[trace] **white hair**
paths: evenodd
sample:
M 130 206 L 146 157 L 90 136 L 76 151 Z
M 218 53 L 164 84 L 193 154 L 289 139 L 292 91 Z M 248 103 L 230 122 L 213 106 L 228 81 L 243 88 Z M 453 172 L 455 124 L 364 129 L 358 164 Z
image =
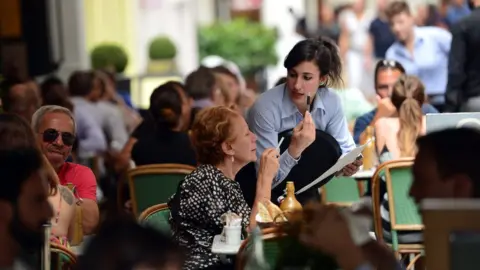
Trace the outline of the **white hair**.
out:
M 68 109 L 67 108 L 55 105 L 46 105 L 41 107 L 33 114 L 31 124 L 32 128 L 34 132 L 38 132 L 39 130 L 40 124 L 43 119 L 44 116 L 49 113 L 63 113 L 68 116 L 69 116 L 73 123 L 73 134 L 77 133 L 76 132 L 76 124 L 74 116 L 72 112 Z

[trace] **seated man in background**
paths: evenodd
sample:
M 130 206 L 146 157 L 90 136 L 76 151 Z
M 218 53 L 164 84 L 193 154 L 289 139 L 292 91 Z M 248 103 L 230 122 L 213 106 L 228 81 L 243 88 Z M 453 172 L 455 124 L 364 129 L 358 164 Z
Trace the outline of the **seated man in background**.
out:
M 401 75 L 405 74 L 405 70 L 401 64 L 392 60 L 380 60 L 376 65 L 374 75 L 375 90 L 377 95 L 377 108 L 357 118 L 353 130 L 354 140 L 356 144 L 360 144 L 365 134 L 364 133 L 368 126 L 374 127 L 377 120 L 381 118 L 393 116 L 396 112 L 396 110 L 390 99 L 393 90 L 393 86 Z M 431 113 L 439 113 L 431 104 L 423 104 L 422 110 L 424 114 Z
M 64 161 L 70 156 L 75 137 L 75 120 L 73 114 L 67 109 L 63 107 L 52 105 L 42 107 L 36 111 L 32 118 L 32 127 L 37 136 L 38 142 L 43 152 L 58 175 L 61 185 L 73 184 L 75 188 L 74 192 L 82 209 L 83 226 L 84 234 L 92 234 L 97 226 L 99 219 L 99 211 L 96 199 L 96 194 L 97 186 L 96 179 L 91 169 L 87 167 Z
M 32 87 L 32 83 L 28 82 L 24 82 L 19 80 L 6 80 L 2 82 L 0 89 L 2 104 L 3 111 L 19 115 L 29 122 L 30 122 L 33 114 L 41 105 L 41 98 L 38 92 Z
M 76 126 L 76 136 L 78 140 L 78 147 L 77 152 L 80 162 L 84 162 L 92 157 L 103 154 L 108 148 L 108 142 L 100 121 L 105 117 L 95 114 L 99 112 L 95 108 L 94 102 L 98 101 L 101 95 L 101 89 L 100 80 L 95 78 L 95 73 L 93 72 L 75 71 L 70 77 L 68 83 L 68 89 L 71 99 L 70 99 L 74 106 L 74 114 L 77 125 Z
M 41 155 L 37 149 L 33 148 L 18 148 L 14 150 L 4 150 L 0 151 L 0 174 L 3 180 L 0 192 L 0 269 L 38 269 L 34 267 L 30 268 L 26 263 L 26 258 L 22 258 L 22 251 L 31 252 L 35 252 L 40 250 L 45 239 L 43 229 L 43 225 L 48 223 L 53 215 L 52 207 L 48 201 L 49 193 L 47 178 L 42 170 L 42 160 Z
M 188 75 L 185 80 L 185 90 L 188 96 L 192 98 L 193 100 L 191 115 L 191 123 L 193 124 L 194 119 L 196 114 L 202 109 L 214 106 L 224 105 L 224 98 L 219 87 L 219 84 L 217 80 L 213 71 L 209 68 L 208 68 L 202 66 Z

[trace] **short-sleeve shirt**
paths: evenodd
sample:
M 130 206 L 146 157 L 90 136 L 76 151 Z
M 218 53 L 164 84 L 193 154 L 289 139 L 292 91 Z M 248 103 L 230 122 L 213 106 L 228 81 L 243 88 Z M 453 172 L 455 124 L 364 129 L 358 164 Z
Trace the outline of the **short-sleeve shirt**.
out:
M 171 217 L 170 222 L 172 226 L 174 240 L 188 251 L 187 259 L 183 268 L 185 270 L 204 269 L 209 267 L 221 265 L 222 263 L 219 256 L 211 252 L 212 244 L 214 236 L 222 233 L 223 225 L 221 220 L 221 216 L 230 211 L 241 216 L 243 229 L 246 229 L 249 224 L 249 219 L 251 211 L 244 198 L 239 183 L 226 177 L 219 169 L 211 165 L 200 165 L 180 183 L 177 193 L 172 197 L 168 203 L 171 210 Z
M 91 169 L 85 166 L 69 162 L 65 162 L 60 169 L 58 173 L 59 180 L 61 185 L 66 185 L 70 183 L 74 185 L 76 192 L 76 196 L 83 199 L 88 199 L 96 201 L 96 195 L 97 185 L 96 178 L 94 174 Z

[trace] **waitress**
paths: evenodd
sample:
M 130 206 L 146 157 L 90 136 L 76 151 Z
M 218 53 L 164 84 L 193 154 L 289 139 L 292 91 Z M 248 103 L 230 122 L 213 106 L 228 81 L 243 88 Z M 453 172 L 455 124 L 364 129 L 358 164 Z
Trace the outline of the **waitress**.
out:
M 325 131 L 337 140 L 344 154 L 349 152 L 355 148 L 355 144 L 349 131 L 346 119 L 343 112 L 339 96 L 332 90 L 326 87 L 330 85 L 337 85 L 341 82 L 342 66 L 337 47 L 331 39 L 323 38 L 317 39 L 308 39 L 298 42 L 289 53 L 284 62 L 284 66 L 287 70 L 287 80 L 285 84 L 281 84 L 263 93 L 257 100 L 249 112 L 247 119 L 250 129 L 257 137 L 257 145 L 256 152 L 258 157 L 268 148 L 277 147 L 278 141 L 278 134 L 284 131 L 293 129 L 291 141 L 287 151 L 283 152 L 279 158 L 280 168 L 272 184 L 273 189 L 284 180 L 291 170 L 300 160 L 302 152 L 315 141 L 316 129 Z M 342 169 L 341 173 L 345 176 L 350 176 L 357 172 L 362 163 L 360 159 Z M 307 104 L 307 98 L 311 102 L 311 106 Z M 256 166 L 258 172 L 258 160 Z

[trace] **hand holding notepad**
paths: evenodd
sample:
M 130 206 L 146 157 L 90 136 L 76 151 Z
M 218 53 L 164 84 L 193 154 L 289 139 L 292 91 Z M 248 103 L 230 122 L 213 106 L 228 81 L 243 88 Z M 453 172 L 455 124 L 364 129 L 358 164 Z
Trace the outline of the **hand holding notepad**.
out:
M 300 194 L 304 192 L 313 186 L 317 185 L 322 183 L 323 180 L 336 173 L 343 169 L 346 165 L 353 163 L 361 154 L 366 146 L 371 142 L 369 140 L 368 142 L 354 149 L 350 152 L 344 155 L 329 169 L 314 181 L 300 189 L 295 193 L 296 195 Z

